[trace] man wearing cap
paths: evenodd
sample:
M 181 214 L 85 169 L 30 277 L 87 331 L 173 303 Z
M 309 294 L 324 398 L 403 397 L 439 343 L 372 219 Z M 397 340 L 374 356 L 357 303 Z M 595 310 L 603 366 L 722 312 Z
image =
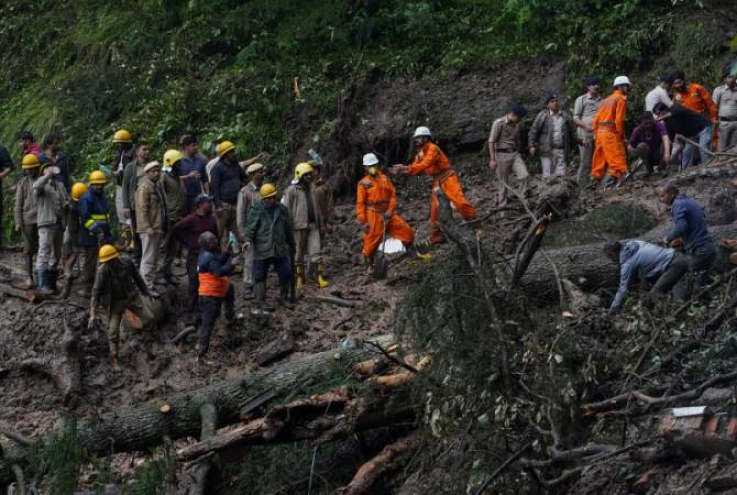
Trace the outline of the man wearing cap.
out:
M 363 156 L 363 164 L 366 174 L 357 186 L 356 217 L 361 226 L 363 233 L 363 245 L 362 252 L 366 266 L 366 281 L 372 276 L 374 257 L 384 237 L 384 230 L 387 239 L 391 237 L 402 242 L 411 256 L 429 261 L 430 255 L 420 255 L 414 247 L 415 234 L 411 227 L 396 211 L 398 205 L 395 188 L 390 178 L 381 171 L 378 159 L 374 153 L 368 153 Z
M 184 156 L 179 150 L 171 149 L 164 154 L 161 178 L 161 183 L 164 193 L 167 212 L 167 226 L 165 236 L 163 240 L 164 254 L 162 273 L 165 279 L 170 283 L 175 283 L 172 271 L 173 266 L 179 246 L 177 237 L 173 235 L 173 226 L 187 214 L 187 195 L 184 183 L 180 180 L 182 163 Z
M 197 262 L 200 248 L 198 241 L 200 235 L 205 232 L 210 232 L 219 238 L 217 219 L 213 213 L 212 200 L 210 196 L 202 194 L 194 199 L 195 211 L 174 225 L 173 230 L 178 239 L 188 247 L 186 265 L 188 280 L 188 308 L 191 319 L 195 319 L 198 312 L 198 289 L 199 285 L 197 269 Z
M 595 136 L 595 147 L 591 170 L 592 186 L 596 187 L 604 178 L 608 165 L 609 180 L 605 186 L 613 185 L 627 172 L 627 161 L 625 143 L 625 124 L 627 109 L 627 94 L 631 85 L 629 79 L 625 76 L 618 76 L 614 81 L 614 90 L 612 94 L 601 102 L 599 108 L 592 124 L 592 129 Z
M 117 371 L 120 367 L 119 354 L 120 324 L 125 311 L 129 310 L 139 318 L 142 324 L 143 339 L 146 353 L 149 360 L 154 359 L 153 350 L 155 320 L 150 307 L 150 301 L 141 296 L 150 296 L 148 288 L 131 260 L 125 257 L 121 257 L 114 246 L 107 244 L 99 248 L 99 262 L 91 295 L 88 328 L 92 329 L 94 325 L 98 303 L 102 303 L 107 316 L 107 333 L 111 358 L 113 369 Z
M 671 86 L 672 76 L 668 72 L 660 75 L 658 84 L 646 95 L 645 102 L 645 110 L 652 113 L 654 108 L 658 103 L 662 103 L 669 107 L 673 104 L 673 102 L 669 95 L 669 91 Z M 654 112 L 653 115 L 655 117 Z
M 698 150 L 702 164 L 710 161 L 713 155 L 707 152 L 712 150 L 712 143 L 713 123 L 717 122 L 717 108 L 708 91 L 702 85 L 686 81 L 683 70 L 677 69 L 672 73 L 673 81 L 673 102 L 704 116 L 710 120 L 710 124 L 705 127 L 698 135 L 698 145 L 709 151 Z M 684 169 L 694 164 L 697 148 L 687 142 L 683 149 L 681 166 Z
M 126 165 L 124 170 L 122 183 L 123 193 L 123 213 L 125 218 L 130 220 L 133 229 L 134 249 L 133 259 L 136 264 L 140 263 L 142 255 L 142 242 L 136 225 L 137 217 L 136 212 L 135 197 L 139 182 L 145 175 L 144 169 L 150 158 L 150 146 L 145 142 L 138 142 L 134 148 L 135 159 Z
M 731 149 L 737 147 L 737 88 L 735 75 L 731 73 L 729 67 L 725 67 L 723 71 L 723 79 L 725 84 L 716 88 L 713 93 L 713 99 L 717 108 L 718 118 L 718 151 L 723 152 Z
M 264 173 L 264 166 L 260 163 L 254 163 L 248 167 L 246 171 L 249 178 L 249 182 L 240 191 L 238 195 L 237 210 L 237 220 L 239 239 L 244 242 L 243 249 L 243 281 L 242 298 L 245 300 L 253 299 L 253 251 L 251 246 L 245 243 L 245 233 L 249 212 L 255 202 L 260 200 L 259 188 L 263 185 Z
M 557 95 L 553 93 L 548 93 L 545 99 L 546 108 L 540 111 L 533 122 L 529 134 L 529 149 L 531 157 L 539 153 L 542 169 L 543 178 L 549 178 L 553 174 L 560 177 L 565 176 L 566 157 L 573 144 L 577 143 L 577 139 L 571 119 L 560 107 Z
M 584 186 L 587 184 L 591 168 L 591 164 L 594 147 L 594 136 L 592 130 L 592 124 L 602 98 L 599 93 L 600 79 L 598 75 L 593 75 L 586 78 L 585 83 L 588 92 L 580 96 L 575 100 L 572 120 L 577 129 L 577 133 L 579 140 L 580 163 L 577 178 L 579 185 Z
M 63 239 L 65 211 L 69 204 L 69 197 L 64 185 L 55 178 L 55 169 L 51 161 L 42 164 L 40 168 L 41 174 L 33 183 L 33 191 L 36 198 L 38 235 L 39 245 L 36 265 L 38 284 L 38 292 L 42 295 L 51 295 L 56 291 L 57 269 L 61 254 Z
M 180 167 L 180 179 L 184 185 L 187 199 L 186 212 L 191 213 L 194 208 L 194 199 L 201 193 L 209 194 L 210 187 L 209 176 L 206 169 L 207 163 L 207 159 L 203 154 L 199 152 L 197 138 L 192 134 L 183 134 L 180 139 L 180 146 L 183 156 Z
M 519 123 L 527 114 L 526 108 L 518 104 L 513 104 L 505 116 L 496 119 L 493 123 L 488 142 L 490 158 L 489 164 L 491 171 L 496 173 L 498 193 L 498 206 L 506 206 L 508 195 L 507 185 L 511 187 L 509 179 L 512 172 L 518 180 L 518 191 L 523 196 L 527 194 L 528 180 L 528 170 L 518 151 L 519 141 Z
M 33 183 L 39 175 L 40 161 L 36 155 L 26 154 L 22 160 L 23 176 L 16 185 L 14 209 L 14 222 L 16 231 L 21 231 L 24 243 L 23 251 L 24 255 L 24 263 L 27 274 L 27 282 L 30 287 L 33 283 L 33 258 L 38 250 L 38 240 L 37 217 L 36 196 L 33 190 Z
M 160 181 L 160 171 L 161 167 L 159 162 L 154 161 L 147 164 L 144 168 L 144 177 L 140 180 L 135 195 L 137 233 L 141 236 L 142 246 L 142 255 L 140 269 L 140 273 L 150 292 L 154 297 L 158 296 L 154 288 L 155 277 L 159 259 L 159 254 L 163 239 L 168 223 L 165 196 Z
M 112 239 L 108 205 L 104 192 L 107 179 L 103 172 L 97 170 L 90 173 L 88 180 L 89 188 L 80 198 L 77 206 L 78 212 L 78 227 L 77 240 L 80 247 L 84 250 L 83 279 L 83 288 L 77 293 L 84 297 L 89 297 L 95 280 L 95 276 L 98 260 L 98 250 L 101 245 L 112 243 Z
M 435 191 L 441 189 L 452 205 L 465 221 L 475 220 L 477 215 L 474 208 L 465 197 L 459 178 L 454 171 L 448 158 L 438 145 L 431 141 L 432 134 L 429 128 L 425 126 L 420 126 L 415 130 L 413 137 L 416 153 L 414 160 L 410 165 L 398 164 L 392 167 L 395 173 L 413 176 L 427 175 L 433 178 L 431 189 L 430 230 L 430 242 L 435 243 L 443 243 L 444 239 L 439 226 L 438 208 L 439 204 Z

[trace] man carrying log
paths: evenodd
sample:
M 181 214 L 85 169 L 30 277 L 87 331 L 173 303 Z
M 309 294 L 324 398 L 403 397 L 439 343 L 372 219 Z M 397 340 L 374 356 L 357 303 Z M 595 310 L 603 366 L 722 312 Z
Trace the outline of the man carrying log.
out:
M 672 182 L 658 188 L 656 192 L 659 197 L 660 202 L 670 207 L 673 227 L 663 240 L 664 244 L 673 247 L 681 245 L 691 271 L 697 271 L 704 272 L 710 268 L 716 257 L 716 250 L 712 237 L 707 228 L 704 210 L 696 201 L 680 193 L 678 187 Z M 687 295 L 685 285 L 681 282 L 676 288 L 676 295 L 681 299 L 685 299 Z M 702 275 L 699 281 L 699 285 L 703 285 L 706 278 Z
M 668 293 L 681 279 L 688 271 L 689 267 L 685 256 L 671 248 L 663 248 L 644 241 L 635 240 L 622 243 L 618 241 L 607 243 L 604 248 L 605 255 L 610 259 L 619 263 L 620 267 L 620 281 L 618 290 L 611 306 L 612 311 L 622 308 L 633 274 L 638 273 L 653 285 L 649 293 L 650 303 L 655 304 L 663 295 Z
M 113 245 L 105 244 L 99 250 L 99 264 L 92 293 L 90 304 L 90 314 L 88 324 L 89 329 L 93 329 L 98 303 L 102 303 L 106 309 L 107 317 L 107 331 L 112 364 L 115 370 L 120 370 L 119 355 L 119 346 L 120 326 L 123 314 L 127 309 L 135 314 L 141 321 L 146 353 L 149 359 L 153 359 L 153 337 L 154 318 L 149 305 L 149 301 L 141 296 L 150 296 L 147 286 L 132 261 L 127 258 L 121 258 L 117 250 Z
M 445 242 L 439 224 L 438 201 L 434 191 L 441 189 L 454 208 L 464 220 L 468 221 L 476 219 L 477 213 L 465 196 L 459 178 L 451 167 L 450 160 L 437 144 L 431 141 L 432 133 L 428 127 L 420 126 L 415 130 L 413 137 L 417 152 L 413 161 L 410 165 L 398 164 L 391 167 L 395 172 L 412 176 L 427 175 L 433 178 L 431 191 L 430 226 L 430 241 L 434 244 Z
M 363 247 L 362 252 L 366 266 L 366 281 L 370 280 L 373 271 L 375 254 L 386 234 L 386 238 L 391 237 L 402 242 L 412 256 L 425 260 L 431 259 L 429 254 L 420 255 L 414 246 L 415 235 L 413 229 L 400 215 L 396 213 L 397 203 L 395 188 L 391 180 L 379 169 L 379 161 L 374 153 L 369 153 L 363 156 L 363 165 L 367 173 L 357 186 L 356 216 L 363 232 Z

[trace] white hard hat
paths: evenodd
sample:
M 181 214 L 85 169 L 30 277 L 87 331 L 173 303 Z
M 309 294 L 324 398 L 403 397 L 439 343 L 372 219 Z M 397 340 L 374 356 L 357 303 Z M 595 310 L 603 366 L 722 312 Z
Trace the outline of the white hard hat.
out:
M 376 165 L 379 163 L 379 160 L 374 153 L 368 153 L 363 156 L 363 166 L 367 166 L 368 167 Z
M 631 85 L 631 83 L 628 77 L 626 76 L 619 76 L 615 78 L 614 82 L 613 87 L 616 87 L 620 85 Z
M 263 169 L 264 168 L 263 164 L 259 163 L 253 163 L 246 169 L 247 174 L 251 174 Z
M 161 168 L 161 164 L 157 161 L 152 161 L 145 165 L 144 170 L 144 172 L 147 172 L 155 168 Z
M 413 138 L 426 136 L 429 137 L 432 135 L 430 130 L 428 127 L 424 126 L 419 126 L 421 127 L 417 127 L 414 133 Z

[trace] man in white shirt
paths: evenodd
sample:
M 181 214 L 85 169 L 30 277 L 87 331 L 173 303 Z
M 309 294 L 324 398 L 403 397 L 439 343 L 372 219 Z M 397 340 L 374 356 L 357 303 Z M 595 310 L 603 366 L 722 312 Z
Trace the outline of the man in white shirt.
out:
M 645 111 L 651 112 L 655 118 L 656 116 L 653 112 L 654 106 L 658 103 L 662 103 L 669 107 L 673 104 L 673 102 L 669 94 L 669 90 L 672 82 L 672 75 L 665 73 L 660 76 L 658 84 L 646 95 L 645 102 Z

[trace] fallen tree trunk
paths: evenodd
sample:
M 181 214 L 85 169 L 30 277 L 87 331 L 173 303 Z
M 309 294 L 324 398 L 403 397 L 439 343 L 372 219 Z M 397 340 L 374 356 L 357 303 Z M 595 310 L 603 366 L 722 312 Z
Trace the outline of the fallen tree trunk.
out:
M 372 350 L 360 348 L 349 350 L 335 350 L 316 354 L 297 362 L 281 364 L 270 369 L 236 378 L 222 381 L 197 389 L 153 400 L 143 404 L 118 408 L 103 414 L 95 414 L 77 421 L 77 434 L 80 444 L 92 454 L 108 454 L 112 451 L 117 452 L 144 451 L 162 443 L 165 436 L 174 440 L 200 434 L 202 427 L 201 407 L 210 402 L 216 409 L 218 426 L 233 424 L 240 419 L 241 409 L 247 406 L 253 397 L 270 389 L 277 391 L 297 391 L 307 382 L 318 383 L 335 375 L 336 367 L 344 369 L 347 374 L 351 372 L 352 366 L 375 355 Z M 11 468 L 14 463 L 22 465 L 25 461 L 26 447 L 15 442 L 0 439 L 0 488 L 14 479 Z M 379 339 L 384 346 L 391 342 L 393 337 L 384 337 Z
M 591 291 L 601 288 L 616 288 L 619 281 L 619 266 L 603 255 L 603 243 L 567 247 L 546 252 L 555 261 L 560 271 L 560 276 L 573 282 L 585 291 Z M 558 301 L 557 290 L 557 280 L 548 262 L 541 253 L 537 253 L 530 264 L 520 282 L 524 292 L 541 303 L 548 304 Z M 737 224 L 709 227 L 716 243 L 727 238 L 737 238 Z M 652 242 L 657 243 L 667 231 L 668 223 L 649 232 L 640 238 Z

